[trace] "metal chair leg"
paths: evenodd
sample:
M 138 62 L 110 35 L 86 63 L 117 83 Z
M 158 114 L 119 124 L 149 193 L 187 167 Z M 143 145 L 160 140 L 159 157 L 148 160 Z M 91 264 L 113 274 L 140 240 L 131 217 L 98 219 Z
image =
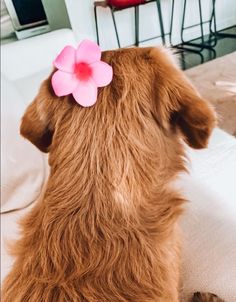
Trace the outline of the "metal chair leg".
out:
M 181 36 L 182 46 L 186 45 L 188 46 L 195 47 L 199 49 L 198 51 L 200 52 L 204 49 L 207 49 L 214 52 L 214 51 L 213 47 L 216 45 L 217 41 L 217 39 L 212 40 L 211 35 L 208 42 L 208 43 L 204 41 L 204 33 L 203 26 L 202 11 L 201 0 L 198 0 L 199 8 L 199 16 L 200 22 L 198 25 L 200 26 L 201 34 L 201 43 L 193 42 L 191 40 L 189 41 L 185 41 L 183 35 L 184 30 L 191 27 L 196 26 L 196 25 L 191 26 L 187 27 L 184 26 L 185 22 L 186 4 L 186 2 L 188 1 L 184 0 L 184 4 L 182 21 L 181 30 Z
M 184 39 L 183 35 L 184 31 L 185 20 L 186 10 L 186 2 L 188 1 L 184 0 L 183 14 L 182 18 L 181 31 L 181 40 L 183 44 L 185 42 Z
M 217 43 L 216 26 L 215 9 L 215 0 L 212 0 L 212 11 L 209 23 L 209 44 L 213 47 L 215 47 Z M 214 28 L 212 31 L 212 22 L 213 24 L 213 28 Z
M 210 32 L 212 35 L 216 35 L 215 34 L 217 31 L 216 26 L 216 22 L 215 7 L 215 2 L 217 1 L 213 0 L 212 1 L 212 5 L 213 7 L 211 16 L 210 21 Z M 212 31 L 212 22 L 213 24 L 213 28 L 214 28 Z
M 203 24 L 202 13 L 201 0 L 198 0 L 199 12 L 200 23 L 201 37 L 202 44 L 204 44 L 205 40 L 204 42 L 204 35 Z
M 114 10 L 111 8 L 110 7 L 113 22 L 115 30 L 117 41 L 119 49 L 121 47 L 119 38 L 118 34 L 117 25 L 116 27 L 116 22 L 114 14 Z
M 160 0 L 156 0 L 157 10 L 159 19 L 160 27 L 161 36 L 163 45 L 165 45 L 165 34 L 163 22 L 162 13 Z
M 170 46 L 173 47 L 172 35 L 173 31 L 173 27 L 174 13 L 174 0 L 172 0 L 171 7 L 171 14 L 170 25 L 169 38 Z
M 135 6 L 134 8 L 135 12 L 135 46 L 139 46 L 139 6 Z
M 236 34 L 233 34 L 221 32 L 217 31 L 216 16 L 215 8 L 216 2 L 216 0 L 212 0 L 213 4 L 213 11 L 211 17 L 210 23 L 210 27 L 211 33 L 215 35 L 215 39 L 217 39 L 217 35 L 219 37 L 226 38 L 224 37 L 232 38 L 236 38 Z M 211 26 L 214 19 L 214 31 L 213 33 Z
M 94 6 L 94 13 L 95 19 L 96 33 L 97 43 L 99 46 L 99 36 L 98 27 L 97 12 L 97 8 L 98 7 Z

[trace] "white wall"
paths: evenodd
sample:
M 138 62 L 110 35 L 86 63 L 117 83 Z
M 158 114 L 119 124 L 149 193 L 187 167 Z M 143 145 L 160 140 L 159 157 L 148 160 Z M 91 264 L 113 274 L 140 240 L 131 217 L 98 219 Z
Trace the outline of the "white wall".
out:
M 65 0 L 73 29 L 75 31 L 77 39 L 79 40 L 87 38 L 92 40 L 96 40 L 95 25 L 92 0 Z M 140 39 L 146 39 L 159 34 L 159 28 L 157 16 L 157 12 L 155 3 L 150 3 L 150 4 L 140 7 Z M 116 48 L 117 46 L 113 25 L 109 9 L 99 8 L 98 15 L 99 24 L 100 42 L 102 49 Z M 128 9 L 117 13 L 116 14 L 119 34 L 122 46 L 126 46 L 134 43 L 134 16 L 133 9 Z M 232 26 L 236 24 L 236 0 L 216 0 L 217 3 L 216 8 L 218 29 L 220 29 Z M 175 10 L 173 32 L 173 40 L 174 44 L 180 43 L 180 27 L 182 16 L 183 4 L 183 0 L 175 0 Z M 198 22 L 199 18 L 198 9 L 198 0 L 187 0 L 186 25 L 192 25 Z M 161 0 L 164 23 L 165 31 L 169 33 L 171 5 L 171 0 Z M 208 21 L 210 14 L 212 0 L 202 0 L 203 14 L 203 19 Z M 199 28 L 193 28 L 187 30 L 185 34 L 185 39 L 188 40 L 199 36 Z M 159 38 L 145 43 L 142 45 L 154 45 L 160 43 Z M 205 32 L 208 33 L 209 26 L 205 25 Z

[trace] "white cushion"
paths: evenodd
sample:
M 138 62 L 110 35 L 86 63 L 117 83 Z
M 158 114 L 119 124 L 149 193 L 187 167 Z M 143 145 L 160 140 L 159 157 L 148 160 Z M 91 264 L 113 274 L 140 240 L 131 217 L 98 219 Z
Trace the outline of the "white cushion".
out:
M 2 188 L 1 193 L 1 212 L 9 211 L 27 206 L 37 198 L 40 192 L 45 179 L 45 166 L 43 154 L 30 143 L 21 137 L 19 131 L 20 121 L 26 107 L 26 106 L 20 93 L 4 76 L 1 76 L 1 112 L 2 116 L 1 121 L 1 171 L 2 178 L 1 183 Z
M 72 31 L 68 29 L 61 29 L 41 35 L 7 44 L 1 46 L 1 58 L 2 56 L 1 64 L 2 62 L 1 71 L 9 80 L 14 81 L 27 77 L 28 77 L 48 68 L 52 68 L 53 64 L 52 63 L 55 58 L 65 45 L 76 45 L 75 37 Z
M 21 94 L 26 104 L 27 105 L 33 101 L 39 90 L 39 88 L 41 84 L 49 75 L 52 71 L 52 67 L 45 69 L 34 74 L 23 78 L 20 78 L 12 82 L 17 89 Z
M 236 139 L 221 130 L 216 129 L 213 134 L 208 149 L 196 151 L 188 148 L 188 155 L 190 160 L 189 167 L 190 175 L 183 175 L 179 183 L 180 187 L 189 201 L 186 205 L 186 211 L 182 220 L 182 226 L 184 238 L 183 255 L 183 283 L 184 301 L 188 301 L 193 292 L 199 291 L 212 292 L 218 295 L 227 302 L 236 301 Z

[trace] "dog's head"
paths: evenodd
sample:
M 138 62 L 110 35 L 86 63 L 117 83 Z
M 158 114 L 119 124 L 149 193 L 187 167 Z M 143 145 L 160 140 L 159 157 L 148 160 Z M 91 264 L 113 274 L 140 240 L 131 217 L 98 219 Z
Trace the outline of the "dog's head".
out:
M 154 128 L 163 133 L 163 137 L 178 137 L 182 136 L 188 145 L 194 148 L 205 148 L 212 130 L 216 122 L 216 118 L 213 110 L 201 97 L 191 85 L 174 62 L 173 58 L 165 48 L 132 48 L 113 51 L 103 52 L 102 59 L 112 65 L 114 74 L 113 79 L 110 85 L 99 90 L 97 103 L 89 108 L 83 108 L 74 101 L 72 96 L 58 98 L 54 93 L 51 87 L 51 75 L 42 85 L 38 94 L 24 114 L 21 126 L 21 134 L 45 153 L 56 149 L 61 150 L 66 148 L 71 141 L 78 145 L 93 156 L 96 150 L 89 150 L 88 144 L 91 144 L 91 149 L 99 148 L 95 141 L 101 140 L 100 148 L 104 147 L 101 143 L 108 144 L 116 136 L 120 136 L 124 144 L 132 137 L 146 140 L 149 132 L 143 129 L 155 124 Z M 89 136 L 89 140 L 86 146 L 86 140 Z

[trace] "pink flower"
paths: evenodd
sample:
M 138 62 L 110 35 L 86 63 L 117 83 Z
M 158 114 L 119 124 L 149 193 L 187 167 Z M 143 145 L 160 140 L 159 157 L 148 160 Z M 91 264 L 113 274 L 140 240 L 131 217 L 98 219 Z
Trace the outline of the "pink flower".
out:
M 71 46 L 66 46 L 57 57 L 54 62 L 54 66 L 58 69 L 53 75 L 51 80 L 53 89 L 57 96 L 65 96 L 72 93 L 75 100 L 82 106 L 87 107 L 94 105 L 97 99 L 97 87 L 102 87 L 106 86 L 111 82 L 113 74 L 112 67 L 106 63 L 101 61 L 101 50 L 97 44 L 88 40 L 83 40 L 76 50 Z

